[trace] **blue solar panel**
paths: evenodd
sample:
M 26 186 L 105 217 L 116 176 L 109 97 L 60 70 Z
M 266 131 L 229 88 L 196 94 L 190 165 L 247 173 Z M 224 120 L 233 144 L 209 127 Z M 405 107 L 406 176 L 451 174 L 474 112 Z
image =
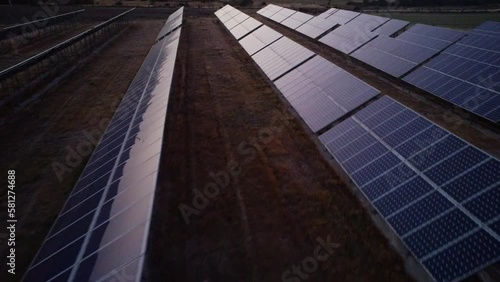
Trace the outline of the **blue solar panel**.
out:
M 464 32 L 440 27 L 430 26 L 422 24 L 416 24 L 406 31 L 397 37 L 397 39 L 409 42 L 415 44 L 423 46 L 440 51 L 442 50 L 454 42 L 465 36 L 467 34 Z
M 472 32 L 448 48 L 441 54 L 431 60 L 423 66 L 404 77 L 405 81 L 471 112 L 496 123 L 500 121 L 500 38 L 491 35 L 479 34 Z M 494 29 L 498 24 L 489 23 L 484 25 L 484 29 L 491 25 Z
M 153 46 L 130 86 L 101 140 L 80 177 L 65 205 L 50 231 L 45 241 L 24 277 L 24 281 L 97 281 L 101 279 L 113 279 L 118 270 L 128 268 L 127 276 L 132 280 L 137 281 L 141 279 L 154 195 L 158 173 L 163 133 L 165 128 L 166 114 L 181 29 L 179 28 L 170 32 Z
M 500 239 L 497 233 L 500 216 L 500 162 L 495 158 L 483 152 L 393 100 L 385 96 L 361 110 L 352 117 L 332 128 L 320 136 L 320 140 L 368 199 L 432 276 L 439 281 L 453 281 L 466 276 L 500 259 L 500 251 L 493 249 L 498 248 Z M 447 269 L 438 267 L 446 263 L 446 255 L 453 261 L 455 254 L 464 252 L 472 254 L 484 254 L 488 256 L 486 260 L 478 259 L 464 262 L 459 269 Z M 486 251 L 477 245 L 478 249 L 462 250 L 465 246 L 475 248 L 468 239 L 478 237 L 481 233 L 481 239 L 493 239 L 485 246 L 493 250 Z
M 448 244 L 471 231 L 478 228 L 478 225 L 462 212 L 457 209 L 453 209 L 453 210 L 441 217 L 429 223 L 425 226 L 409 235 L 404 238 L 405 243 L 416 257 L 420 259 L 444 245 Z
M 480 230 L 466 237 L 435 255 L 423 261 L 424 266 L 429 270 L 429 272 L 434 274 L 434 278 L 438 281 L 458 281 L 491 264 L 498 260 L 500 253 L 500 242 L 484 230 Z
M 487 21 L 475 28 L 473 32 L 479 34 L 487 35 L 491 36 L 500 37 L 500 24 L 499 22 Z
M 398 188 L 394 189 L 389 192 L 383 197 L 378 200 L 374 201 L 374 205 L 385 218 L 393 214 L 409 204 L 417 200 L 426 195 L 433 190 L 432 186 L 420 177 L 413 177 L 405 183 L 401 184 Z M 406 166 L 407 171 L 414 172 Z M 393 187 L 389 186 L 386 191 L 388 191 Z

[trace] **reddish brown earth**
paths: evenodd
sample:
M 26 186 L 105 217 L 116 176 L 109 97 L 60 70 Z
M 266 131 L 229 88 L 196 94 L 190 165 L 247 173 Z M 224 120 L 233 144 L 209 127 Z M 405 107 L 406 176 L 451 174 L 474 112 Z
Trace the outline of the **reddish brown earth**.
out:
M 150 243 L 149 271 L 153 282 L 168 277 L 169 281 L 281 281 L 282 275 L 289 280 L 297 275 L 284 273 L 313 255 L 318 243 L 317 238 L 329 239 L 336 245 L 325 262 L 319 262 L 317 270 L 306 274 L 311 281 L 400 281 L 410 280 L 403 270 L 403 262 L 372 223 L 356 197 L 352 195 L 321 155 L 316 146 L 297 120 L 283 104 L 264 78 L 253 65 L 250 58 L 230 35 L 212 18 L 188 19 L 183 26 L 175 87 L 169 105 L 167 136 L 164 150 Z M 189 223 L 185 222 L 178 205 L 185 204 L 193 208 L 194 188 L 204 192 L 204 187 L 215 181 L 210 175 L 214 173 L 224 187 L 208 192 L 214 194 L 204 203 L 200 199 L 196 213 L 189 216 Z M 234 172 L 235 176 L 229 177 L 227 171 Z

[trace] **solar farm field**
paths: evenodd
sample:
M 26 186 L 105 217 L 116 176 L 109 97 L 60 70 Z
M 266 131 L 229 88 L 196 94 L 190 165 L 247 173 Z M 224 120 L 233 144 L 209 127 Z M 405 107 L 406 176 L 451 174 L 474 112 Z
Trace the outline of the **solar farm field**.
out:
M 7 242 L 12 233 L 0 232 L 0 255 L 15 265 L 15 274 L 2 269 L 0 281 L 436 281 L 480 281 L 480 277 L 497 273 L 500 254 L 497 194 L 500 182 L 500 129 L 495 121 L 467 111 L 405 82 L 441 56 L 451 57 L 468 48 L 477 48 L 494 58 L 496 47 L 478 48 L 476 41 L 462 39 L 490 36 L 492 23 L 470 35 L 463 31 L 441 29 L 406 22 L 379 17 L 373 33 L 359 41 L 348 22 L 365 26 L 372 17 L 353 12 L 330 9 L 318 17 L 274 6 L 266 13 L 226 5 L 220 9 L 184 7 L 168 8 L 64 7 L 58 13 L 70 19 L 51 18 L 32 32 L 22 31 L 21 38 L 14 31 L 0 41 L 0 135 L 4 150 L 0 156 L 0 170 L 8 175 L 7 189 L 1 190 L 0 199 L 6 206 L 7 226 L 15 224 L 15 251 Z M 373 50 L 401 42 L 425 53 L 395 76 L 371 66 L 388 61 L 359 61 L 354 54 L 362 49 Z M 15 29 L 19 18 L 32 18 L 38 7 L 0 8 L 0 25 Z M 498 67 L 483 59 L 491 73 Z M 342 24 L 323 21 L 338 12 L 334 19 Z M 427 47 L 417 44 L 424 36 Z M 488 91 L 497 92 L 495 81 Z M 84 9 L 75 16 L 64 15 Z M 497 106 L 485 106 L 494 113 Z M 463 45 L 449 51 L 452 44 Z M 471 255 L 460 260 L 465 251 Z

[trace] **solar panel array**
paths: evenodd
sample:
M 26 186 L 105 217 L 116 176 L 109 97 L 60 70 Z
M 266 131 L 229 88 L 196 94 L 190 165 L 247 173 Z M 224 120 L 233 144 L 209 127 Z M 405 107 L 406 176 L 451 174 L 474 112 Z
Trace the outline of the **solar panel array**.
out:
M 388 97 L 382 97 L 320 135 L 319 139 L 411 252 L 436 281 L 458 281 L 500 260 L 500 161 L 487 154 Z M 240 41 L 246 50 L 269 77 L 313 132 L 320 133 L 334 122 L 350 114 L 376 96 L 379 92 L 318 55 L 303 60 L 307 55 L 294 56 L 294 49 L 286 46 L 287 38 L 263 25 Z M 495 64 L 497 58 L 496 54 L 497 26 L 490 23 L 473 32 L 475 38 L 488 36 L 489 41 L 473 40 L 468 36 L 461 40 L 463 33 L 429 26 L 417 25 L 396 39 L 384 35 L 383 25 L 395 25 L 394 30 L 408 23 L 388 20 L 371 31 L 380 35 L 367 44 L 411 63 L 409 68 L 398 70 L 395 75 L 404 73 L 431 57 L 457 40 L 462 44 L 482 46 L 481 54 L 476 54 L 475 60 Z M 249 52 L 247 47 L 257 43 L 261 50 Z M 353 26 L 360 26 L 365 22 L 362 18 L 351 22 Z M 326 19 L 338 12 L 333 10 L 320 16 Z M 269 33 L 266 45 L 262 40 Z M 298 58 L 293 63 L 289 63 L 290 58 Z M 398 61 L 392 61 L 397 67 Z
M 318 138 L 343 168 L 362 192 L 425 268 L 438 281 L 456 281 L 462 279 L 500 259 L 500 162 L 495 158 L 485 153 L 395 101 L 384 96 L 323 134 Z
M 181 29 L 177 28 L 153 46 L 135 77 L 103 136 L 96 148 L 43 244 L 24 277 L 24 281 L 112 281 L 118 279 L 115 275 L 125 274 L 130 281 L 140 281 L 142 272 L 158 172 L 166 119 L 168 101 Z
M 370 86 L 328 61 L 270 28 L 263 25 L 238 41 L 259 67 L 281 92 L 299 114 L 312 131 L 317 132 L 379 94 L 379 91 Z M 223 23 L 230 32 L 235 28 L 230 29 Z M 220 16 L 222 14 L 216 11 L 216 15 Z
M 452 43 L 465 35 L 463 32 L 454 30 L 436 27 L 417 24 L 397 37 L 393 38 L 381 35 L 351 54 L 351 56 L 395 77 L 400 77 L 407 73 L 416 67 L 437 54 Z
M 500 32 L 500 23 L 487 22 L 476 29 L 458 42 L 451 46 L 438 56 L 406 76 L 405 81 L 477 115 L 496 123 L 500 122 Z
M 183 6 L 176 11 L 168 17 L 166 22 L 159 33 L 156 40 L 160 40 L 182 24 L 183 16 Z

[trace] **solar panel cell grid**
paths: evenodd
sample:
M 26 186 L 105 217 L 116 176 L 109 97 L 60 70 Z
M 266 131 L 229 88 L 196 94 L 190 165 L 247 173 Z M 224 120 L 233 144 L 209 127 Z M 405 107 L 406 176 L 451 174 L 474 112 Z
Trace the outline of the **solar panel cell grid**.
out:
M 276 85 L 313 131 L 317 131 L 364 103 L 379 93 L 377 90 L 364 83 L 330 62 L 320 57 L 316 56 L 306 62 L 291 72 L 276 81 Z
M 295 29 L 299 27 L 313 18 L 313 16 L 305 13 L 300 12 L 296 12 L 289 17 L 280 23 L 292 29 Z
M 257 64 L 272 81 L 282 75 L 286 72 L 304 61 L 314 55 L 314 53 L 284 36 L 253 56 L 252 57 Z
M 268 27 L 264 25 L 254 31 L 244 38 L 239 41 L 242 46 L 249 55 L 252 55 L 282 37 L 283 35 Z
M 282 8 L 284 9 L 281 9 L 273 15 L 269 17 L 270 19 L 279 23 L 281 22 L 295 13 L 295 11 L 287 8 Z
M 238 40 L 248 34 L 262 25 L 262 23 L 250 17 L 244 21 L 240 24 L 230 30 L 231 34 Z
M 484 266 L 500 259 L 500 253 L 485 260 L 473 260 L 457 272 L 451 272 L 447 269 L 436 268 L 435 264 L 445 264 L 444 254 L 452 255 L 448 250 L 456 250 L 466 240 L 481 230 L 491 237 L 493 230 L 484 228 L 499 220 L 500 212 L 500 189 L 500 162 L 414 113 L 406 114 L 409 110 L 387 97 L 383 97 L 355 114 L 354 118 L 348 119 L 320 136 L 321 141 L 386 220 L 433 277 L 437 278 L 449 275 L 459 275 L 455 277 L 448 277 L 450 281 L 465 276 Z M 498 244 L 498 236 L 495 243 L 491 243 L 490 247 Z M 482 252 L 482 250 L 466 250 L 470 252 Z

